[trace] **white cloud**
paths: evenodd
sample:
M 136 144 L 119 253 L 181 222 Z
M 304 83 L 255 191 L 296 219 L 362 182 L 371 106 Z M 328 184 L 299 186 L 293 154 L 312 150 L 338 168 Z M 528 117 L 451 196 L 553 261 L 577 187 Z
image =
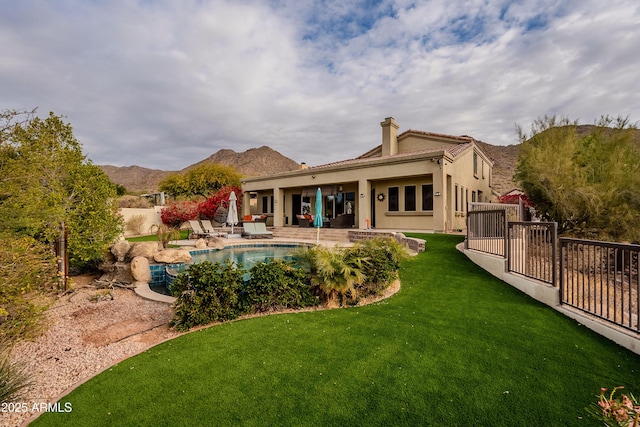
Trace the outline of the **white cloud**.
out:
M 358 2 L 272 1 L 124 1 L 92 2 L 67 0 L 57 2 L 0 0 L 0 41 L 4 47 L 0 70 L 1 108 L 38 108 L 42 115 L 50 111 L 67 116 L 89 157 L 97 164 L 137 165 L 163 169 L 180 169 L 225 147 L 241 151 L 266 144 L 297 161 L 318 164 L 356 156 L 380 143 L 380 120 L 393 115 L 402 128 L 470 135 L 494 144 L 516 143 L 515 122 L 526 126 L 538 117 L 551 112 L 590 123 L 602 114 L 628 114 L 632 121 L 640 119 L 637 81 L 640 10 L 635 1 L 616 0 L 604 3 L 595 0 L 493 1 L 383 1 L 371 10 Z

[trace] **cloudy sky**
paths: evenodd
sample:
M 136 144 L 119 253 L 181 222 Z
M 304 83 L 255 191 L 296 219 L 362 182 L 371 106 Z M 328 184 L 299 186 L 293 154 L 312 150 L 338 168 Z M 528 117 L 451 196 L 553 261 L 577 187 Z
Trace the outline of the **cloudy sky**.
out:
M 96 164 L 135 165 L 166 170 L 179 170 L 224 148 L 240 151 L 266 145 L 299 162 L 315 165 L 355 157 L 381 143 L 380 121 L 391 116 L 400 124 L 400 132 L 410 129 L 469 136 L 500 146 L 516 143 L 515 123 L 527 129 L 534 119 L 550 113 L 591 124 L 603 114 L 628 116 L 633 123 L 640 119 L 640 3 L 636 0 L 439 0 L 325 1 L 297 0 L 0 0 L 0 109 L 37 109 L 41 117 L 52 111 L 67 118 L 88 157 Z

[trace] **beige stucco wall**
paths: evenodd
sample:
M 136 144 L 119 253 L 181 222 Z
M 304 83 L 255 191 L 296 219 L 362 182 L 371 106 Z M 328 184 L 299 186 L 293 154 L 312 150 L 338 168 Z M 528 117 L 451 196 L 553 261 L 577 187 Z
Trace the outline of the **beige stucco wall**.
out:
M 356 192 L 356 228 L 366 228 L 366 219 L 372 219 L 371 202 L 371 189 L 375 189 L 375 195 L 385 193 L 385 202 L 374 201 L 376 228 L 415 229 L 441 231 L 466 228 L 466 203 L 471 201 L 472 194 L 481 191 L 487 198 L 491 195 L 490 180 L 491 167 L 489 159 L 475 145 L 453 158 L 445 152 L 396 157 L 392 156 L 373 158 L 367 161 L 341 164 L 325 168 L 315 168 L 271 176 L 245 179 L 242 185 L 246 200 L 248 192 L 258 192 L 257 204 L 253 212 L 247 203 L 243 204 L 243 213 L 262 213 L 262 196 L 275 196 L 272 213 L 269 205 L 266 212 L 273 215 L 273 226 L 284 226 L 293 224 L 292 199 L 293 194 L 300 194 L 304 188 L 310 189 L 330 185 L 342 185 L 344 192 Z M 430 213 L 421 210 L 421 188 L 422 184 L 433 184 L 434 198 L 434 209 Z M 408 185 L 416 185 L 416 212 L 404 212 L 404 188 Z M 388 212 L 388 188 L 392 186 L 399 187 L 399 212 Z M 473 176 L 473 153 L 475 149 L 478 155 L 479 173 Z M 458 189 L 458 210 L 455 209 L 455 194 L 456 184 Z M 483 163 L 485 169 L 484 178 L 481 171 Z M 312 211 L 314 201 L 312 196 Z
M 126 224 L 133 216 L 139 215 L 144 217 L 144 222 L 141 228 L 142 234 L 153 234 L 155 231 L 153 226 L 161 224 L 160 212 L 163 207 L 161 206 L 157 206 L 153 208 L 121 208 L 119 211 L 123 218 Z M 125 236 L 132 236 L 137 234 L 129 230 L 125 230 Z

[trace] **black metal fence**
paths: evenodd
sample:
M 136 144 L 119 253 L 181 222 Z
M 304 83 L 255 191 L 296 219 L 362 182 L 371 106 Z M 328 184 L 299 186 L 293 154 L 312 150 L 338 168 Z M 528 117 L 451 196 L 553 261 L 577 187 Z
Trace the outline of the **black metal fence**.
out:
M 535 222 L 508 222 L 508 246 L 507 267 L 508 271 L 523 275 L 555 286 L 557 285 L 557 223 Z
M 497 210 L 469 211 L 467 219 L 467 248 L 499 256 L 506 257 L 506 252 L 507 244 L 506 240 L 507 236 L 507 215 L 504 209 Z
M 561 303 L 568 305 L 636 332 L 640 333 L 639 317 L 640 297 L 639 258 L 640 246 L 576 239 L 560 238 L 560 275 Z

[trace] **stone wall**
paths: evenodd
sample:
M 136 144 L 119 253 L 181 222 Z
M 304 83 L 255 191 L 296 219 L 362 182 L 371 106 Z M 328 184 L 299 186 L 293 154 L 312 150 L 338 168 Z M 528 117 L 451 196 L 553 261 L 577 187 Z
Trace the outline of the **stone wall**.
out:
M 349 230 L 349 242 L 355 242 L 361 240 L 367 240 L 374 239 L 378 237 L 388 237 L 395 238 L 399 243 L 413 251 L 418 252 L 424 252 L 426 241 L 422 239 L 407 237 L 402 233 L 370 230 Z

